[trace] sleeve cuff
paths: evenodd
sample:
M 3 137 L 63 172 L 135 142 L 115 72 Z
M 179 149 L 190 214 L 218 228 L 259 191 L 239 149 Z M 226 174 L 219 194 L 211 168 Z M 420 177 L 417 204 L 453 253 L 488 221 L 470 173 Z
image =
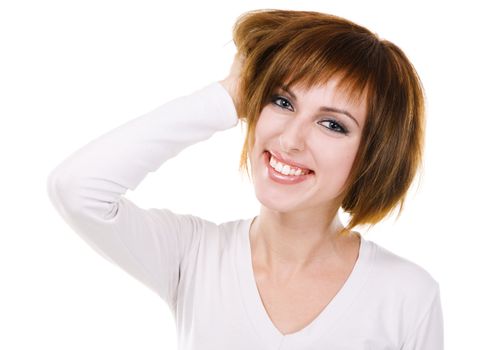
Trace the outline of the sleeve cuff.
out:
M 216 103 L 216 107 L 218 111 L 217 115 L 220 128 L 223 130 L 233 127 L 237 124 L 239 120 L 235 106 L 231 96 L 225 88 L 218 81 L 212 83 L 208 85 L 203 89 L 207 93 L 210 100 Z

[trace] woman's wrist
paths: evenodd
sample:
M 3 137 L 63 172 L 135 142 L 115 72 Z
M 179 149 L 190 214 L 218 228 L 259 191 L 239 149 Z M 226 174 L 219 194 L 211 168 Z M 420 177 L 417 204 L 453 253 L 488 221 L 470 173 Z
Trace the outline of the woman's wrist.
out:
M 237 82 L 233 81 L 235 80 L 230 77 L 226 77 L 228 78 L 219 81 L 219 82 L 225 89 L 228 92 L 232 99 L 235 106 L 236 106 L 237 98 L 237 92 L 236 94 L 237 88 Z

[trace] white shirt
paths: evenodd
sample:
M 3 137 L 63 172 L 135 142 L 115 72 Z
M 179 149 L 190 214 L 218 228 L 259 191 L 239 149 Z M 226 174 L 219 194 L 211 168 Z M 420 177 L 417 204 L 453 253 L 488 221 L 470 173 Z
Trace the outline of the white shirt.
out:
M 438 283 L 421 267 L 388 251 L 380 246 L 362 237 L 358 259 L 348 279 L 337 294 L 313 321 L 300 331 L 284 335 L 274 326 L 262 303 L 253 274 L 249 230 L 253 218 L 217 224 L 195 216 L 176 214 L 167 209 L 142 209 L 124 196 L 128 189 L 135 189 L 148 173 L 156 170 L 167 160 L 189 145 L 209 138 L 213 133 L 235 126 L 238 120 L 232 98 L 217 81 L 192 94 L 174 100 L 107 133 L 86 145 L 66 159 L 50 174 L 47 184 L 51 201 L 64 220 L 98 252 L 149 287 L 167 303 L 176 320 L 179 350 L 264 350 L 332 349 L 339 350 L 395 349 L 412 350 L 443 350 L 443 324 Z

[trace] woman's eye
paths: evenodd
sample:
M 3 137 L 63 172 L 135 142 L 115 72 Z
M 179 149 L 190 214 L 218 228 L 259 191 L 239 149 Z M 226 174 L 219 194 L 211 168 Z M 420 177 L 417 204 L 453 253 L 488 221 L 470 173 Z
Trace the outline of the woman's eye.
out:
M 293 110 L 293 108 L 290 102 L 285 98 L 278 96 L 272 98 L 272 102 L 276 105 L 282 108 Z
M 347 134 L 348 132 L 342 125 L 337 122 L 333 120 L 324 120 L 318 123 L 333 131 L 338 132 L 343 134 Z

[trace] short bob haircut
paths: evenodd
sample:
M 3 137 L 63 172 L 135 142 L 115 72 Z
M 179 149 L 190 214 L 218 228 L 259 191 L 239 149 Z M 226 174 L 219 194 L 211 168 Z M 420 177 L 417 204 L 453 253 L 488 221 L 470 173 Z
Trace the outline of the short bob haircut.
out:
M 233 28 L 233 39 L 239 54 L 244 57 L 237 97 L 237 111 L 240 118 L 247 123 L 246 137 L 241 155 L 240 168 L 248 171 L 248 154 L 254 145 L 255 127 L 263 107 L 271 100 L 271 96 L 280 85 L 292 86 L 298 84 L 306 88 L 325 83 L 334 76 L 339 79 L 339 88 L 344 89 L 355 102 L 364 95 L 367 105 L 367 114 L 358 151 L 342 195 L 342 209 L 351 216 L 345 232 L 358 225 L 374 225 L 398 207 L 401 213 L 407 192 L 422 162 L 425 121 L 423 88 L 416 71 L 402 50 L 389 41 L 379 39 L 377 35 L 365 28 L 345 19 L 333 15 L 307 11 L 267 10 L 248 11 L 239 17 Z

